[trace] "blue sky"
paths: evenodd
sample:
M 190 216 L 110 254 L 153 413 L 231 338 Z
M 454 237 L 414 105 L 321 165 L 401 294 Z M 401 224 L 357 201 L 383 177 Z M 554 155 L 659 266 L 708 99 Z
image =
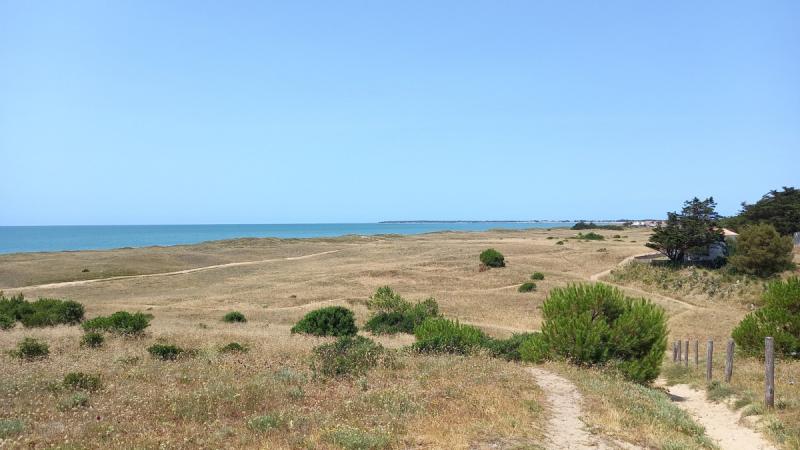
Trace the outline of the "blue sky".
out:
M 770 189 L 800 184 L 800 2 L 490 1 L 315 2 L 115 1 L 0 1 L 0 225 L 344 222 L 401 219 L 457 219 L 602 218 L 662 216 L 692 196 L 715 196 L 722 214 L 734 214 L 742 200 L 753 202 Z

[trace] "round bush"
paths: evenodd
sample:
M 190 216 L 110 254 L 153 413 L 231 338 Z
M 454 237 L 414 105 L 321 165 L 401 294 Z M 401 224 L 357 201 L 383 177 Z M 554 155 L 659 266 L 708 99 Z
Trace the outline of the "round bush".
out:
M 243 323 L 247 321 L 243 313 L 236 311 L 226 313 L 223 317 L 222 321 L 229 323 Z
M 501 253 L 494 249 L 490 248 L 482 252 L 479 257 L 480 261 L 485 265 L 489 267 L 497 268 L 505 266 L 504 257 Z
M 338 306 L 332 306 L 315 310 L 310 312 L 299 321 L 291 330 L 292 333 L 304 333 L 319 336 L 351 336 L 356 334 L 358 330 L 356 326 L 353 312 L 346 308 Z
M 758 224 L 744 227 L 735 242 L 735 253 L 730 259 L 731 266 L 741 272 L 764 277 L 768 277 L 788 269 L 792 267 L 793 255 L 793 242 L 791 236 L 781 236 L 771 224 Z
M 650 382 L 658 376 L 666 345 L 667 332 L 666 321 L 663 309 L 643 299 L 628 298 L 619 289 L 601 283 L 570 285 L 564 288 L 554 288 L 542 306 L 543 318 L 542 334 L 551 354 L 562 357 L 578 365 L 588 365 L 612 363 L 629 379 L 639 382 Z
M 537 287 L 536 283 L 532 282 L 528 282 L 521 284 L 518 289 L 518 292 L 522 293 L 526 293 L 535 291 Z
M 541 272 L 535 272 L 531 275 L 531 279 L 537 281 L 544 280 L 545 278 L 544 274 Z
M 244 345 L 237 342 L 231 342 L 222 347 L 220 350 L 221 353 L 243 353 L 248 351 L 248 346 Z
M 732 332 L 732 336 L 737 345 L 736 349 L 753 356 L 763 355 L 765 338 L 770 335 L 774 340 L 775 351 L 779 356 L 800 358 L 800 277 L 791 277 L 784 281 L 776 281 L 768 284 L 767 289 L 763 294 L 764 306 L 758 310 L 747 315 Z
M 22 359 L 33 360 L 46 358 L 49 354 L 49 346 L 45 343 L 33 338 L 25 338 L 20 342 L 18 344 L 16 350 L 10 351 L 11 355 Z
M 151 355 L 154 358 L 162 360 L 175 360 L 180 356 L 185 353 L 185 350 L 177 346 L 170 344 L 154 344 L 148 348 L 148 351 Z
M 95 332 L 88 332 L 84 334 L 81 340 L 81 346 L 85 347 L 94 348 L 98 348 L 102 346 L 105 340 L 104 336 L 102 334 Z

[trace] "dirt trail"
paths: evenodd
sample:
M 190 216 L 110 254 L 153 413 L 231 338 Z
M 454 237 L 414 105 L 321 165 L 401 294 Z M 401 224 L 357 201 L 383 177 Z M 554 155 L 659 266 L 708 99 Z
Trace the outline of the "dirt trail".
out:
M 776 448 L 764 440 L 758 432 L 739 424 L 740 415 L 723 404 L 711 402 L 706 399 L 705 393 L 694 389 L 687 385 L 683 384 L 671 386 L 667 388 L 673 400 L 680 406 L 692 415 L 696 421 L 705 427 L 707 435 L 723 450 L 731 449 L 776 450 Z
M 165 272 L 149 274 L 119 276 L 103 278 L 51 283 L 13 288 L 3 288 L 3 290 L 10 292 L 15 292 L 33 289 L 50 289 L 84 285 L 88 284 L 128 279 L 134 279 L 187 274 L 216 269 L 254 265 L 272 262 L 301 260 L 323 255 L 335 253 L 342 250 L 331 250 L 317 253 L 293 257 L 277 258 L 253 261 L 235 262 L 201 267 L 170 272 Z
M 566 379 L 549 371 L 535 367 L 527 368 L 538 384 L 546 394 L 550 412 L 546 432 L 547 440 L 545 447 L 552 450 L 573 449 L 613 449 L 617 448 L 634 449 L 641 448 L 631 444 L 620 442 L 608 442 L 601 437 L 591 434 L 580 418 L 582 414 L 582 397 L 575 385 Z

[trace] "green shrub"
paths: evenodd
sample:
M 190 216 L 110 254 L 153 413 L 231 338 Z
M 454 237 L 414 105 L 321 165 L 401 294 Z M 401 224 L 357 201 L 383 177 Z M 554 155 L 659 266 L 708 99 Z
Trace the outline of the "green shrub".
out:
M 341 336 L 334 342 L 317 346 L 314 350 L 314 356 L 312 362 L 312 371 L 326 377 L 358 376 L 362 375 L 372 368 L 379 364 L 386 354 L 384 348 L 370 339 L 360 336 Z
M 610 364 L 618 369 L 629 379 L 639 382 L 650 382 L 658 376 L 666 345 L 667 328 L 663 309 L 643 299 L 632 299 L 625 296 L 619 289 L 600 283 L 590 284 L 570 285 L 564 288 L 554 288 L 542 306 L 543 320 L 542 333 L 550 354 L 562 357 L 578 365 Z
M 77 324 L 84 318 L 84 307 L 78 302 L 43 298 L 33 302 L 27 302 L 22 294 L 7 298 L 0 293 L 0 315 L 5 316 L 4 323 L 8 323 L 9 318 L 15 321 L 19 321 L 26 327 L 39 327 L 52 326 L 60 324 Z
M 776 281 L 769 283 L 762 297 L 764 303 L 763 307 L 747 315 L 732 332 L 732 336 L 737 345 L 737 349 L 746 354 L 757 356 L 763 355 L 765 338 L 769 336 L 773 337 L 775 351 L 779 356 L 800 358 L 800 277 L 791 277 L 784 281 Z
M 187 351 L 175 345 L 169 344 L 158 344 L 158 343 L 149 347 L 148 350 L 152 357 L 158 359 L 166 361 L 169 360 L 174 360 L 185 353 Z
M 12 350 L 10 354 L 18 358 L 30 360 L 41 359 L 46 358 L 49 354 L 49 347 L 47 344 L 36 339 L 27 337 L 18 343 L 16 350 Z
M 435 317 L 439 314 L 437 301 L 432 298 L 413 304 L 407 301 L 397 294 L 390 287 L 386 286 L 378 289 L 367 303 L 368 308 L 372 310 L 373 314 L 363 327 L 367 330 L 375 334 L 413 333 L 414 328 L 420 324 L 428 317 Z
M 229 323 L 242 323 L 247 322 L 246 318 L 245 318 L 244 314 L 238 311 L 227 312 L 223 317 L 222 321 Z
M 574 225 L 570 228 L 573 230 L 601 229 L 610 230 L 624 230 L 624 227 L 619 225 L 599 225 L 592 222 L 579 221 Z
M 488 337 L 478 328 L 443 318 L 428 318 L 414 330 L 416 341 L 412 348 L 418 351 L 428 353 L 443 353 L 468 354 L 485 344 Z
M 536 283 L 532 282 L 525 282 L 518 287 L 518 292 L 522 293 L 526 293 L 530 292 L 535 291 L 537 287 Z
M 16 322 L 16 320 L 10 316 L 3 313 L 0 313 L 0 330 L 7 330 L 11 329 L 15 326 Z
M 84 393 L 78 392 L 80 393 L 75 393 L 61 400 L 58 405 L 58 409 L 62 411 L 88 406 L 89 404 L 89 396 Z
M 793 264 L 793 239 L 789 236 L 781 236 L 771 224 L 757 224 L 744 227 L 735 242 L 735 254 L 729 258 L 732 267 L 741 272 L 762 277 L 768 277 L 791 268 Z
M 99 316 L 92 319 L 88 320 L 82 324 L 83 329 L 88 332 L 99 332 L 104 331 L 116 334 L 133 336 L 142 334 L 149 324 L 153 317 L 152 315 L 138 312 L 132 314 L 125 311 L 118 311 L 109 316 Z
M 535 272 L 531 275 L 531 279 L 536 281 L 540 281 L 545 279 L 545 277 L 543 273 L 541 272 Z
M 0 419 L 0 439 L 4 439 L 21 433 L 24 429 L 24 426 L 23 422 L 17 419 Z
M 68 388 L 92 391 L 99 390 L 102 386 L 101 378 L 97 375 L 92 375 L 81 372 L 70 372 L 64 378 L 63 385 Z
M 312 311 L 305 315 L 291 330 L 292 333 L 304 333 L 319 336 L 351 336 L 357 333 L 353 312 L 346 308 L 338 306 L 331 306 Z
M 231 342 L 222 347 L 220 350 L 221 353 L 243 353 L 249 350 L 247 346 L 236 342 Z
M 556 242 L 556 245 L 564 245 L 564 241 L 562 240 L 560 240 Z
M 490 248 L 482 252 L 479 257 L 480 261 L 485 265 L 489 267 L 499 268 L 505 266 L 504 256 L 499 252 L 492 248 Z
M 276 414 L 268 414 L 266 415 L 256 416 L 248 420 L 247 424 L 249 428 L 255 431 L 262 433 L 281 426 L 283 421 L 280 415 Z
M 549 347 L 543 335 L 537 332 L 530 335 L 524 340 L 520 344 L 518 351 L 521 360 L 529 362 L 538 363 L 544 362 L 550 358 L 550 352 Z
M 525 341 L 540 333 L 521 333 L 519 334 L 513 334 L 509 339 L 487 339 L 484 345 L 490 352 L 493 356 L 503 358 L 512 361 L 518 361 L 522 359 L 520 348 Z
M 104 336 L 102 334 L 95 332 L 86 332 L 82 338 L 80 344 L 82 347 L 97 348 L 101 347 L 105 340 Z
M 604 240 L 605 238 L 604 236 L 593 232 L 588 232 L 590 233 L 582 234 L 584 233 L 579 233 L 576 237 L 576 239 L 589 240 Z
M 366 431 L 348 426 L 338 426 L 327 435 L 327 440 L 335 445 L 347 450 L 375 450 L 388 448 L 390 444 L 389 436 L 384 433 L 376 431 Z

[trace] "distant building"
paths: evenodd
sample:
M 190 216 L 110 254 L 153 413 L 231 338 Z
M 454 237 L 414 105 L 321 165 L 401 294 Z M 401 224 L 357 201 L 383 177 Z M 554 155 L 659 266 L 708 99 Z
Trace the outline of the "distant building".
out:
M 649 227 L 653 228 L 663 223 L 661 222 L 663 221 L 653 220 L 639 220 L 635 221 L 632 221 L 631 224 L 632 227 Z
M 800 246 L 800 232 L 795 232 L 793 236 L 794 244 L 796 246 Z
M 690 262 L 710 262 L 729 257 L 728 241 L 735 241 L 738 237 L 738 233 L 725 228 L 721 228 L 723 239 L 709 245 L 705 253 L 686 254 L 686 260 Z

